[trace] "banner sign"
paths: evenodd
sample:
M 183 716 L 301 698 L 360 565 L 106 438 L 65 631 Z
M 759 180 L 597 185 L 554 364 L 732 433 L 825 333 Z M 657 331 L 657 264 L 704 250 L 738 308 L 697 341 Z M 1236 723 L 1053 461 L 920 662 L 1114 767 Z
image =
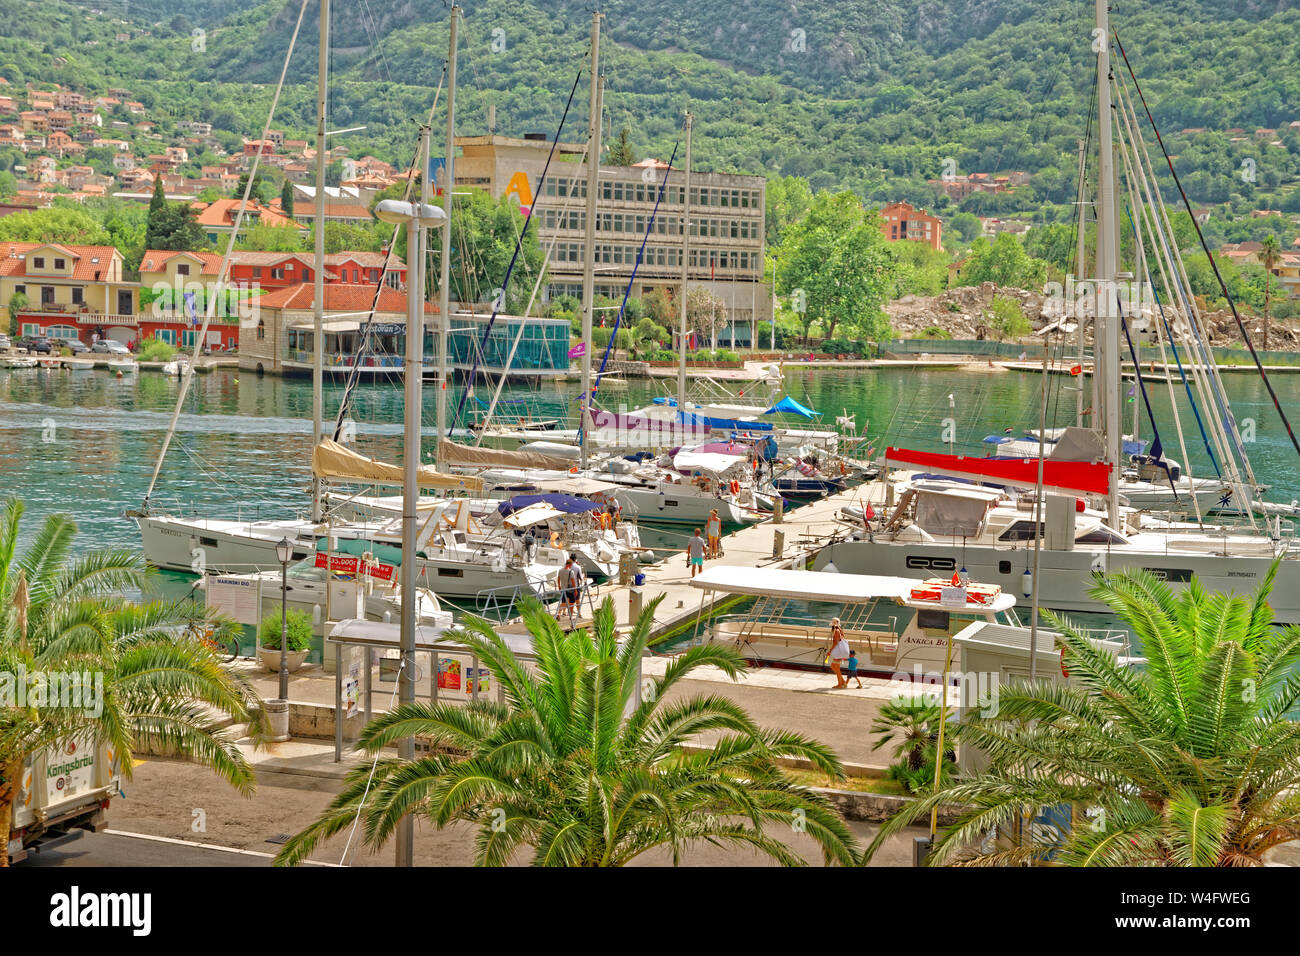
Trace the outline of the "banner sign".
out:
M 319 568 L 328 567 L 331 573 L 345 575 L 357 575 L 360 571 L 360 558 L 349 555 L 329 555 L 318 551 L 315 557 L 315 566 Z M 366 565 L 366 573 L 375 578 L 388 582 L 393 582 L 396 570 L 394 565 L 385 564 L 380 561 Z

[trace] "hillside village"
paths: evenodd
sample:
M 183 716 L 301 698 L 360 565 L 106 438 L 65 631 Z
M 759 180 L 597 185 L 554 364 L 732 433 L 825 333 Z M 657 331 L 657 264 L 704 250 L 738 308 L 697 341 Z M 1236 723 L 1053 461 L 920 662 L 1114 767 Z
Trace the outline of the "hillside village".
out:
M 232 135 L 196 118 L 157 120 L 127 87 L 88 93 L 47 82 L 15 86 L 0 76 L 0 146 L 22 155 L 9 172 L 0 172 L 0 217 L 50 207 L 56 200 L 150 202 L 159 186 L 165 200 L 190 206 L 209 249 L 145 250 L 140 263 L 125 260 L 124 250 L 64 242 L 65 236 L 48 236 L 48 242 L 0 243 L 0 303 L 9 307 L 15 334 L 83 339 L 114 338 L 132 346 L 153 338 L 176 347 L 193 347 L 196 308 L 210 293 L 220 258 L 208 250 L 223 247 L 233 227 L 242 186 L 257 160 L 261 180 L 285 185 L 280 194 L 249 202 L 239 240 L 256 226 L 295 229 L 304 248 L 315 217 L 315 147 L 280 130 L 268 130 L 263 139 Z M 311 305 L 296 290 L 309 288 L 314 276 L 310 254 L 235 250 L 229 281 L 261 292 L 259 307 L 268 309 L 277 356 L 284 351 L 287 322 L 274 293 L 310 312 Z M 326 224 L 373 224 L 370 206 L 378 193 L 400 181 L 393 164 L 339 145 L 327 155 Z M 981 327 L 981 311 L 954 307 L 954 302 L 903 294 L 886 309 L 897 335 L 938 328 L 959 339 Z M 375 252 L 347 251 L 326 257 L 325 282 L 337 286 L 383 283 L 402 290 L 406 266 Z M 972 196 L 1010 194 L 1033 182 L 1030 172 L 947 174 L 929 182 L 940 202 L 960 203 L 965 220 Z M 937 253 L 944 252 L 944 219 L 906 202 L 893 202 L 880 209 L 886 240 L 921 242 Z M 1256 219 L 1276 217 L 1290 225 L 1293 237 L 1272 260 L 1271 269 L 1289 299 L 1300 299 L 1300 217 L 1262 208 L 1249 214 Z M 203 345 L 214 350 L 238 349 L 240 309 L 248 319 L 250 298 L 222 314 Z M 1004 233 L 1023 240 L 1035 226 L 1015 216 L 979 216 L 977 235 L 991 240 Z M 1259 241 L 1222 244 L 1216 254 L 1237 265 L 1264 265 L 1264 248 Z M 1298 119 L 1283 129 L 1256 129 L 1253 139 L 1276 147 L 1300 129 Z M 191 299 L 156 294 L 161 285 L 205 290 Z M 961 291 L 964 259 L 950 263 L 946 286 Z M 1214 211 L 1201 205 L 1193 212 L 1203 226 Z M 1234 141 L 1252 137 L 1245 129 L 1232 129 Z M 1179 135 L 1193 138 L 1206 130 L 1184 129 Z M 1025 316 L 1036 325 L 1038 310 L 1030 307 Z

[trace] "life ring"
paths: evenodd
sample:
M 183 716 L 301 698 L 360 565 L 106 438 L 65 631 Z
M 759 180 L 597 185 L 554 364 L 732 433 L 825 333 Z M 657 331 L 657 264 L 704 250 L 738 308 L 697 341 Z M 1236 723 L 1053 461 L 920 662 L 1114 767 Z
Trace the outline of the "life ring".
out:
M 549 542 L 551 547 L 557 549 L 559 548 L 559 537 L 558 532 L 553 530 L 550 534 Z
M 740 488 L 740 482 L 734 478 L 730 483 L 730 490 L 733 495 L 739 494 Z

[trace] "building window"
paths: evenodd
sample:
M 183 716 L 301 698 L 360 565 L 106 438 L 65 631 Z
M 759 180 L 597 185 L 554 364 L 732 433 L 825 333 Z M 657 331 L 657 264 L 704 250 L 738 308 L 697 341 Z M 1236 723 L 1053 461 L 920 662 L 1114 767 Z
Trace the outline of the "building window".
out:
M 255 337 L 257 341 L 265 341 L 265 325 L 264 320 L 259 320 L 258 324 L 256 328 Z
M 254 267 L 253 272 L 254 278 L 262 278 L 262 267 Z
M 14 290 L 15 294 L 26 294 L 26 285 L 16 285 Z
M 61 271 L 66 269 L 66 260 L 61 258 L 54 258 L 54 269 L 57 271 Z
M 284 279 L 284 268 L 275 268 L 271 270 L 271 278 L 274 280 L 280 280 Z
M 43 270 L 45 267 L 45 259 L 42 257 L 35 257 L 33 260 L 33 268 Z
M 83 293 L 83 289 L 80 287 L 73 287 L 71 290 L 71 300 L 73 304 L 78 305 L 84 304 Z
M 55 287 L 43 286 L 41 288 L 41 301 L 42 305 L 55 304 Z
M 186 276 L 190 275 L 190 265 L 187 263 L 178 263 L 176 266 L 176 274 L 182 276 Z
M 159 329 L 155 332 L 155 336 L 158 340 L 174 346 L 176 343 L 176 334 L 174 330 L 170 329 Z

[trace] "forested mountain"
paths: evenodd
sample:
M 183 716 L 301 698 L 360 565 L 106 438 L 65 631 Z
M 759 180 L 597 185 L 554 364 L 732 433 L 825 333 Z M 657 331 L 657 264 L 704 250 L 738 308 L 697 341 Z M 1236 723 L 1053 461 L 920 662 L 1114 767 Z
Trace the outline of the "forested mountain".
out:
M 848 0 L 828 4 L 786 0 L 607 0 L 602 49 L 607 123 L 615 130 L 627 125 L 635 150 L 667 157 L 679 134 L 681 112 L 689 106 L 696 114 L 695 162 L 706 169 L 807 177 L 814 187 L 850 187 L 868 200 L 906 199 L 947 212 L 1023 213 L 1058 219 L 1068 214 L 1076 145 L 1092 97 L 1092 3 L 1087 0 Z M 1230 204 L 1237 215 L 1259 207 L 1300 211 L 1300 130 L 1287 125 L 1300 118 L 1300 12 L 1287 0 L 1116 0 L 1111 14 L 1195 202 Z M 301 4 L 296 0 L 252 4 L 211 0 L 89 0 L 84 4 L 0 0 L 0 16 L 9 27 L 0 41 L 0 75 L 93 88 L 130 87 L 159 119 L 203 119 L 234 135 L 259 131 Z M 500 133 L 553 132 L 588 47 L 591 0 L 466 0 L 460 57 L 459 124 L 464 132 L 483 131 L 491 102 Z M 396 162 L 409 158 L 415 121 L 427 113 L 445 61 L 447 6 L 435 2 L 336 3 L 334 9 L 331 125 L 368 127 L 348 144 Z M 304 137 L 313 129 L 317 3 L 309 2 L 276 125 Z M 940 176 L 946 164 L 958 173 L 1029 171 L 1033 184 L 1009 194 L 971 196 L 957 208 L 925 182 Z M 585 85 L 565 129 L 566 139 L 581 140 L 585 122 Z M 1277 129 L 1281 147 L 1253 134 L 1260 128 Z M 1252 183 L 1236 174 L 1247 159 L 1258 172 Z

